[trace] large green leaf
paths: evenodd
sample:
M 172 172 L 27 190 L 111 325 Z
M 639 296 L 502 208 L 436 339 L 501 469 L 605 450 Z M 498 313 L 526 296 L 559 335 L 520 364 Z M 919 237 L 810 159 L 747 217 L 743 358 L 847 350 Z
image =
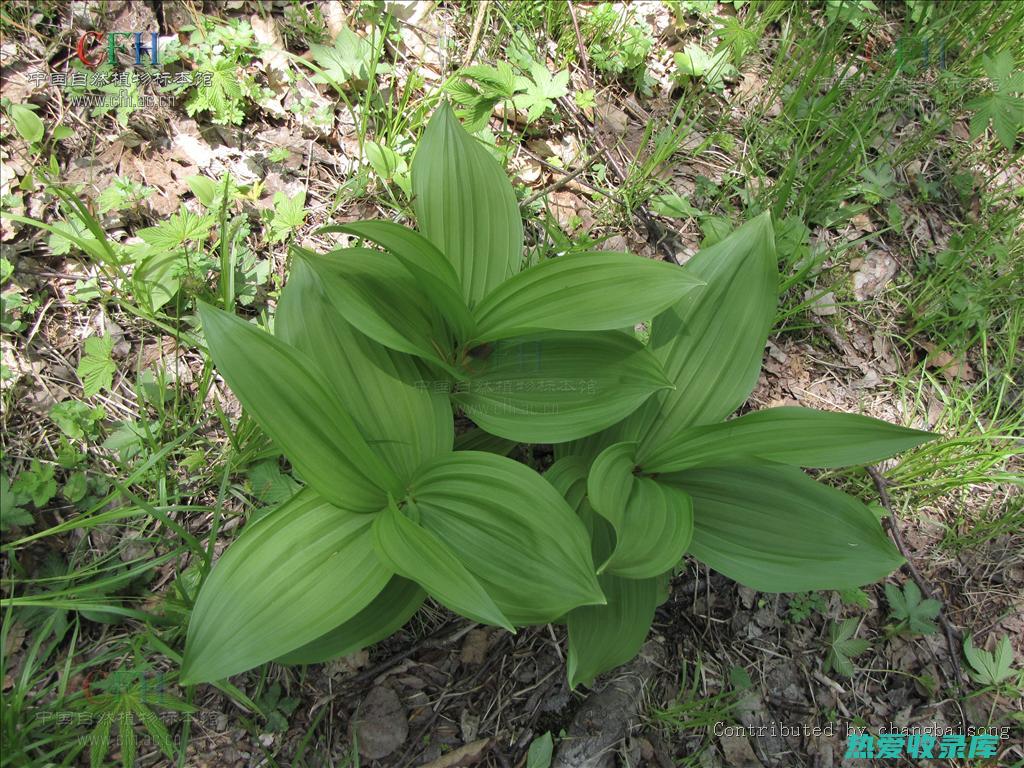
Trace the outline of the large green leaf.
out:
M 507 280 L 486 296 L 474 313 L 478 322 L 477 334 L 480 339 L 490 341 L 546 330 L 580 331 L 615 330 L 652 318 L 701 283 L 686 270 L 674 265 L 625 253 L 593 252 L 571 254 L 544 261 Z
M 432 531 L 407 517 L 407 512 L 419 517 L 419 511 L 410 503 L 406 510 L 400 510 L 392 500 L 386 509 L 375 517 L 373 526 L 374 542 L 377 550 L 383 560 L 398 573 L 420 584 L 429 594 L 452 610 L 475 621 L 504 627 L 514 632 L 512 625 L 477 578 L 463 564 L 459 555 Z
M 650 348 L 662 363 L 666 374 L 677 389 L 659 395 L 659 413 L 642 441 L 650 445 L 657 445 L 682 428 L 695 424 L 718 423 L 742 404 L 750 394 L 758 378 L 764 349 L 776 310 L 778 281 L 773 229 L 770 215 L 766 213 L 749 222 L 715 245 L 701 251 L 687 264 L 688 272 L 707 283 L 692 299 L 688 297 L 653 320 Z
M 458 122 L 448 104 L 442 104 L 431 118 L 417 148 L 412 167 L 413 203 L 419 230 L 447 256 L 459 276 L 464 296 L 471 306 L 478 302 L 503 280 L 519 271 L 522 262 L 523 232 L 519 209 L 509 180 L 499 164 Z
M 605 602 L 595 577 L 588 536 L 581 522 L 553 486 L 526 465 L 489 453 L 462 451 L 429 461 L 409 491 L 422 526 L 436 534 L 485 588 L 506 617 L 517 625 L 545 623 L 559 618 L 576 606 Z
M 883 459 L 935 438 L 931 433 L 905 428 L 862 415 L 826 412 L 798 407 L 782 407 L 751 413 L 725 423 L 688 428 L 672 436 L 667 441 L 640 453 L 638 460 L 644 472 L 655 473 L 672 472 L 696 467 L 778 463 L 809 467 L 829 468 L 870 463 Z
M 207 305 L 200 305 L 200 314 L 210 353 L 219 370 L 245 408 L 284 452 L 306 481 L 331 503 L 357 511 L 376 511 L 385 504 L 387 490 L 400 492 L 401 486 L 395 473 L 373 452 L 317 367 L 308 357 L 276 338 L 239 318 Z
M 474 333 L 475 322 L 462 296 L 458 278 L 450 262 L 430 241 L 415 231 L 392 222 L 380 221 L 364 221 L 341 225 L 334 225 L 322 228 L 319 232 L 339 232 L 351 234 L 370 240 L 394 254 L 420 283 L 424 291 L 441 312 L 461 341 L 468 341 Z
M 660 476 L 659 480 L 677 485 L 693 497 L 695 526 L 690 552 L 701 561 L 729 577 L 758 591 L 787 592 L 850 588 L 877 581 L 899 567 L 904 561 L 883 531 L 877 518 L 861 501 L 814 481 L 797 468 L 779 466 L 735 469 L 700 469 Z
M 213 681 L 247 670 L 310 642 L 360 613 L 384 588 L 393 573 L 379 561 L 371 542 L 371 516 L 359 514 L 331 505 L 308 488 L 249 526 L 218 560 L 200 592 L 190 620 L 181 677 L 183 684 Z
M 307 664 L 320 663 L 356 652 L 390 636 L 405 624 L 424 602 L 426 594 L 422 588 L 414 582 L 399 576 L 393 576 L 386 586 L 362 611 L 322 636 L 276 659 L 279 664 Z
M 442 318 L 417 280 L 394 254 L 355 247 L 318 254 L 293 245 L 291 251 L 312 267 L 319 277 L 329 298 L 344 318 L 368 337 L 389 348 L 421 357 L 442 364 L 453 344 Z
M 575 453 L 592 458 L 607 445 L 625 441 L 638 441 L 646 449 L 668 442 L 674 434 L 690 426 L 719 423 L 744 402 L 757 381 L 764 348 L 777 306 L 777 272 L 773 229 L 768 212 L 749 222 L 718 243 L 697 253 L 683 269 L 707 284 L 657 316 L 652 322 L 650 349 L 662 363 L 665 374 L 676 388 L 653 396 L 624 421 L 603 433 L 558 450 L 556 454 Z
M 600 586 L 607 599 L 607 606 L 582 606 L 571 611 L 566 619 L 569 635 L 567 672 L 571 689 L 581 684 L 590 685 L 596 676 L 627 662 L 636 656 L 647 636 L 657 607 L 664 598 L 664 580 L 657 578 L 626 578 L 608 574 L 598 576 Z
M 467 379 L 458 383 L 452 398 L 479 426 L 499 436 L 523 442 L 559 442 L 587 435 L 615 423 L 633 411 L 655 391 L 668 386 L 655 359 L 637 339 L 620 332 L 607 331 L 584 334 L 550 333 L 495 342 L 486 357 L 471 358 Z
M 584 606 L 571 610 L 566 618 L 569 639 L 567 671 L 571 687 L 591 683 L 595 676 L 631 660 L 640 649 L 649 631 L 656 607 L 666 597 L 667 575 L 646 579 L 630 579 L 605 573 L 597 577 L 608 604 L 601 606 Z M 544 476 L 579 514 L 590 534 L 595 561 L 602 562 L 610 556 L 615 547 L 615 535 L 610 525 L 594 513 L 586 499 L 588 465 L 579 457 L 569 456 L 559 460 L 548 469 Z
M 374 343 L 345 321 L 327 297 L 317 276 L 307 264 L 296 259 L 280 298 L 275 319 L 275 336 L 313 359 L 337 400 L 351 416 L 370 447 L 405 483 L 425 459 L 452 450 L 454 436 L 451 409 L 447 396 L 413 385 L 421 377 L 413 359 Z
M 688 494 L 677 487 L 669 486 L 649 478 L 636 476 L 636 443 L 621 443 L 610 446 L 597 457 L 590 470 L 587 483 L 589 501 L 594 510 L 611 524 L 615 533 L 614 547 L 598 569 L 600 573 L 606 572 L 627 578 L 651 578 L 668 571 L 679 562 L 690 543 L 693 533 L 693 507 Z
M 568 503 L 571 509 L 578 512 L 587 492 L 587 481 L 588 465 L 582 458 L 574 456 L 566 456 L 556 461 L 543 475 L 544 479 L 548 481 Z

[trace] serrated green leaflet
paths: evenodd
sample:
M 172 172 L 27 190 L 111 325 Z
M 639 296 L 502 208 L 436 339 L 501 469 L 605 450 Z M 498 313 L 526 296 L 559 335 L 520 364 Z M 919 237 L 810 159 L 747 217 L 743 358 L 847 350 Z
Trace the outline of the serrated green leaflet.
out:
M 309 489 L 304 491 L 248 528 L 219 559 L 202 588 L 191 617 L 181 677 L 183 684 L 220 680 L 298 648 L 360 613 L 385 586 L 393 572 L 382 564 L 372 546 L 370 531 L 373 518 L 331 505 Z
M 861 415 L 827 412 L 795 407 L 781 407 L 751 413 L 725 423 L 687 428 L 638 456 L 638 462 L 646 473 L 672 472 L 695 467 L 778 463 L 798 466 L 828 468 L 873 463 L 937 437 L 931 433 L 905 428 Z
M 615 330 L 585 334 L 550 333 L 495 342 L 485 356 L 471 358 L 452 398 L 481 427 L 501 437 L 527 442 L 559 442 L 590 434 L 622 419 L 658 390 L 668 386 L 654 357 L 634 338 Z
M 462 129 L 448 105 L 444 103 L 432 117 L 419 144 L 412 165 L 413 203 L 420 231 L 449 259 L 460 279 L 463 295 L 471 307 L 505 279 L 519 271 L 522 262 L 523 230 L 519 210 L 511 185 L 497 161 L 472 137 Z
M 295 264 L 280 298 L 275 323 L 275 336 L 309 356 L 336 399 L 352 417 L 371 450 L 393 469 L 401 481 L 407 482 L 425 459 L 451 450 L 454 437 L 450 407 L 445 396 L 413 385 L 420 376 L 412 359 L 373 343 L 344 320 L 326 296 L 319 280 L 308 265 L 300 261 Z
M 373 528 L 374 544 L 382 560 L 398 573 L 418 583 L 433 597 L 454 611 L 482 623 L 496 625 L 514 631 L 512 624 L 497 605 L 477 578 L 462 562 L 461 552 L 457 552 L 428 528 L 412 520 L 391 500 L 388 507 L 374 518 Z M 413 514 L 419 516 L 419 511 L 410 504 Z
M 542 331 L 595 331 L 620 329 L 650 318 L 681 299 L 685 294 L 700 284 L 690 273 L 670 264 L 623 253 L 593 252 L 564 255 L 538 264 L 507 280 L 489 294 L 474 311 L 478 323 L 477 334 L 481 340 L 491 341 Z
M 595 577 L 588 538 L 583 525 L 556 490 L 532 469 L 510 459 L 487 453 L 460 451 L 427 462 L 409 490 L 422 526 L 437 535 L 480 582 L 504 614 L 516 625 L 551 622 L 578 605 L 605 602 Z
M 695 527 L 690 551 L 697 559 L 746 586 L 765 592 L 789 592 L 850 588 L 877 581 L 900 566 L 903 561 L 872 512 L 859 500 L 814 481 L 800 470 L 789 467 L 754 467 L 737 469 L 695 469 L 658 478 L 684 489 L 693 499 Z
M 350 416 L 343 408 L 314 364 L 302 353 L 241 319 L 207 305 L 201 305 L 200 313 L 211 356 L 235 394 L 264 430 L 280 447 L 309 484 L 331 503 L 357 511 L 376 511 L 386 502 L 386 490 L 401 490 L 394 472 L 372 452 Z

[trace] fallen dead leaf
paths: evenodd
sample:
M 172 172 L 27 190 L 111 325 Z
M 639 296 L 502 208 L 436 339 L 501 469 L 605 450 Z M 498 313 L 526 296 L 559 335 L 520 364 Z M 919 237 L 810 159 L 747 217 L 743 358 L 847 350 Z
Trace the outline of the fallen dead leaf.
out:
M 268 15 L 265 19 L 257 14 L 252 14 L 250 21 L 256 40 L 264 46 L 261 56 L 261 60 L 265 66 L 269 85 L 276 93 L 281 93 L 287 85 L 288 61 L 283 38 L 273 16 Z
M 421 768 L 454 768 L 474 765 L 482 759 L 491 739 L 484 738 L 463 746 L 439 757 Z
M 869 233 L 875 231 L 875 226 L 869 215 L 865 213 L 853 215 L 850 221 L 853 226 L 862 232 Z
M 479 665 L 484 662 L 489 645 L 489 631 L 485 629 L 474 629 L 467 634 L 463 642 L 460 659 L 463 664 L 470 665 Z
M 976 378 L 973 369 L 965 360 L 956 358 L 949 352 L 939 348 L 931 342 L 923 341 L 919 343 L 928 353 L 926 361 L 927 367 L 940 372 L 947 381 L 961 379 L 967 381 L 972 381 Z
M 893 257 L 883 251 L 875 251 L 868 254 L 862 259 L 853 277 L 853 291 L 857 300 L 862 301 L 878 295 L 882 290 L 895 276 L 898 270 L 898 264 Z

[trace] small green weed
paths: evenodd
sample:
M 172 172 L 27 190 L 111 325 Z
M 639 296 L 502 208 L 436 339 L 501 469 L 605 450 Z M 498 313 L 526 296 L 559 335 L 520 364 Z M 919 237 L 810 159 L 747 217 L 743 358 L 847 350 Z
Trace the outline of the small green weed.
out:
M 907 581 L 902 588 L 892 583 L 885 583 L 885 591 L 890 609 L 890 615 L 896 622 L 889 630 L 894 634 L 923 635 L 933 634 L 938 630 L 934 620 L 941 610 L 941 603 L 934 599 L 922 599 L 921 591 L 913 581 Z

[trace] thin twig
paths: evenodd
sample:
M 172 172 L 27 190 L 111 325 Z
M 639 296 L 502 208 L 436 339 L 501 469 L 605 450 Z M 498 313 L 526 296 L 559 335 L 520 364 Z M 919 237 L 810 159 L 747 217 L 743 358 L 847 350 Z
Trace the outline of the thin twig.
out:
M 576 179 L 588 169 L 589 163 L 576 170 L 563 176 L 559 179 L 551 184 L 543 188 L 524 200 L 519 207 L 527 207 L 532 203 L 544 196 L 565 186 L 570 182 Z
M 478 5 L 470 40 L 468 45 L 467 52 L 463 62 L 463 66 L 468 66 L 474 58 L 485 19 L 490 0 L 482 0 Z
M 867 470 L 874 484 L 882 505 L 888 514 L 883 520 L 883 524 L 905 561 L 904 568 L 926 598 L 937 600 L 940 605 L 938 618 L 946 639 L 951 663 L 954 670 L 954 683 L 959 691 L 961 686 L 962 672 L 959 660 L 959 642 L 962 638 L 962 633 L 953 626 L 946 615 L 945 604 L 941 594 L 935 590 L 916 568 L 909 550 L 903 538 L 894 512 L 886 478 L 873 466 L 868 466 Z
M 627 179 L 627 173 L 602 138 L 596 124 L 596 110 L 593 130 L 589 129 L 576 104 L 568 98 L 562 97 L 555 100 L 562 109 L 569 114 L 583 131 L 589 134 L 605 159 L 610 170 L 620 184 L 624 184 Z M 677 234 L 656 220 L 646 207 L 642 205 L 631 211 L 643 226 L 647 241 L 658 251 L 675 263 L 679 263 L 669 242 Z M 580 30 L 573 3 L 569 1 L 568 6 L 577 41 L 579 60 L 579 64 L 592 88 L 596 91 L 598 83 L 589 67 L 586 47 Z
M 580 63 L 588 79 L 593 86 L 593 77 L 590 72 L 587 60 L 585 44 L 581 33 L 573 3 L 570 0 L 567 4 L 576 37 L 580 59 Z
M 595 193 L 607 198 L 621 207 L 626 208 L 626 203 L 622 199 L 592 183 L 584 178 L 580 177 L 581 171 L 575 171 L 571 176 L 577 180 L 579 184 L 586 187 Z M 555 165 L 549 162 L 539 155 L 526 147 L 521 147 L 521 151 L 530 156 L 545 168 L 556 173 L 563 174 L 569 173 L 566 169 Z M 590 167 L 597 156 L 590 156 L 583 162 L 584 170 Z

